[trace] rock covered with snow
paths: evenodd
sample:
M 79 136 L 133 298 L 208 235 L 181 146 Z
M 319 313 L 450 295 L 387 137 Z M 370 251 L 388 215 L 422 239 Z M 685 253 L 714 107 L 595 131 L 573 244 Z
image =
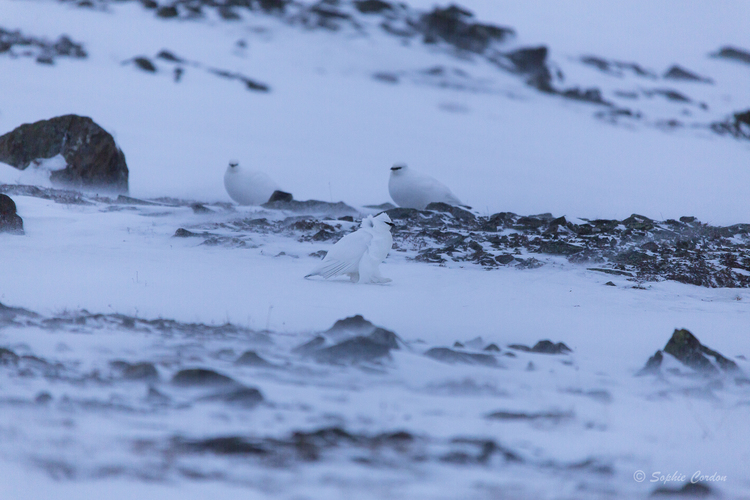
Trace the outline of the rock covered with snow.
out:
M 55 184 L 83 188 L 102 188 L 116 192 L 128 192 L 128 170 L 123 152 L 116 144 L 112 136 L 90 118 L 71 114 L 22 125 L 0 137 L 0 160 L 21 170 L 26 169 L 34 160 L 62 155 L 67 164 L 66 168 L 51 173 L 50 180 Z

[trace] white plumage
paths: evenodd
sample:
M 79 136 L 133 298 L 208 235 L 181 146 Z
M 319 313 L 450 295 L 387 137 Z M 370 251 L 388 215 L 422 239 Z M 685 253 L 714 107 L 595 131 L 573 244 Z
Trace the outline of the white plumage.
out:
M 224 184 L 227 192 L 234 201 L 241 205 L 259 205 L 268 201 L 274 191 L 280 190 L 279 186 L 264 172 L 244 169 L 235 161 L 231 161 L 228 166 L 224 176 Z
M 404 164 L 397 164 L 392 167 L 388 185 L 390 196 L 398 206 L 423 210 L 429 204 L 435 202 L 441 202 L 451 205 L 463 206 L 462 202 L 453 194 L 449 188 L 431 176 L 414 171 Z
M 336 276 L 348 275 L 353 283 L 386 283 L 392 281 L 382 276 L 379 271 L 379 264 L 387 257 L 393 242 L 390 230 L 393 225 L 387 213 L 382 213 L 375 217 L 369 216 L 362 220 L 360 229 L 345 236 L 332 247 L 320 264 L 305 277 L 319 275 L 326 279 Z

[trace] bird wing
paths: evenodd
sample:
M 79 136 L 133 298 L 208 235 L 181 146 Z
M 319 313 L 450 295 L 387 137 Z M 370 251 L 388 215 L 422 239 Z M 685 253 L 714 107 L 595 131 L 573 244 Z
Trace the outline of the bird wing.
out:
M 361 229 L 345 236 L 334 245 L 320 264 L 306 276 L 320 275 L 327 279 L 334 276 L 351 273 L 358 270 L 359 262 L 364 254 L 367 250 L 372 237 L 370 233 Z

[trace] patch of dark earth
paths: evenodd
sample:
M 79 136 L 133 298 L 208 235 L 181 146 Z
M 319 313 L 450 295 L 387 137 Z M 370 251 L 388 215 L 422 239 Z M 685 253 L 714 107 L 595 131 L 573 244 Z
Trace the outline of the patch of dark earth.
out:
M 484 217 L 462 208 L 434 202 L 425 210 L 394 208 L 389 203 L 382 206 L 396 225 L 393 229 L 393 251 L 405 253 L 410 260 L 436 264 L 473 264 L 489 270 L 507 266 L 529 270 L 545 265 L 543 258 L 552 256 L 588 266 L 591 271 L 623 277 L 641 287 L 644 283 L 668 280 L 705 287 L 750 288 L 750 224 L 738 224 L 722 227 L 703 223 L 690 216 L 660 221 L 634 214 L 624 220 L 596 219 L 579 219 L 575 222 L 548 214 L 524 216 L 505 211 Z M 333 203 L 314 200 L 300 201 L 276 201 L 263 205 L 266 211 L 247 216 L 232 218 L 236 212 L 231 204 L 223 203 L 208 204 L 171 198 L 142 200 L 122 195 L 111 198 L 68 190 L 19 185 L 0 185 L 0 193 L 39 197 L 65 204 L 100 204 L 107 210 L 138 210 L 147 207 L 163 208 L 190 207 L 196 213 L 226 213 L 231 217 L 223 222 L 209 222 L 176 229 L 174 236 L 195 238 L 203 244 L 236 247 L 257 247 L 251 241 L 253 234 L 273 234 L 294 238 L 298 241 L 334 243 L 347 234 L 359 228 L 360 211 L 341 202 Z

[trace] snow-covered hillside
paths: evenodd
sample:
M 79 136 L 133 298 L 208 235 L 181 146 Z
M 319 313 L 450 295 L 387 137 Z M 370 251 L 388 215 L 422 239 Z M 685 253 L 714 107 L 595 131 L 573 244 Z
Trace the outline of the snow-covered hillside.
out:
M 0 136 L 26 123 L 71 113 L 92 118 L 115 137 L 130 170 L 128 196 L 53 190 L 48 171 L 61 168 L 59 156 L 23 172 L 0 163 L 0 185 L 14 200 L 26 234 L 0 233 L 0 498 L 410 498 L 644 498 L 686 487 L 685 492 L 743 499 L 749 497 L 750 337 L 747 287 L 750 270 L 749 239 L 750 133 L 734 116 L 750 109 L 749 4 L 739 1 L 517 2 L 465 0 L 458 9 L 421 0 L 399 5 L 375 1 L 273 2 L 178 2 L 0 0 Z M 383 286 L 303 279 L 334 242 L 389 199 L 388 174 L 399 161 L 442 180 L 472 211 L 393 212 L 395 248 L 380 269 L 392 282 Z M 296 199 L 335 203 L 239 207 L 230 203 L 222 178 L 229 159 L 266 172 Z M 701 340 L 684 356 L 666 343 L 682 327 Z M 696 357 L 712 360 L 710 369 L 689 362 Z

